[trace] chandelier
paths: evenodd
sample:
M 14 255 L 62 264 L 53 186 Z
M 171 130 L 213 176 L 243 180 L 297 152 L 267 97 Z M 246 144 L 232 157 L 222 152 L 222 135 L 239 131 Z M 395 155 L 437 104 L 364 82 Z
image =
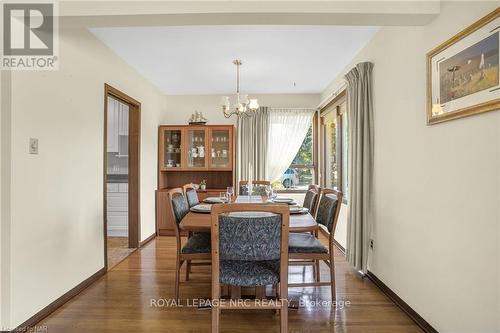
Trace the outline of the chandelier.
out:
M 236 59 L 232 62 L 237 68 L 237 81 L 236 98 L 236 102 L 233 110 L 231 110 L 231 105 L 229 96 L 223 96 L 221 99 L 221 106 L 224 116 L 227 118 L 231 117 L 234 114 L 238 116 L 238 117 L 253 116 L 259 107 L 258 100 L 256 99 L 249 99 L 248 95 L 244 94 L 240 95 L 240 67 L 242 64 L 241 60 Z

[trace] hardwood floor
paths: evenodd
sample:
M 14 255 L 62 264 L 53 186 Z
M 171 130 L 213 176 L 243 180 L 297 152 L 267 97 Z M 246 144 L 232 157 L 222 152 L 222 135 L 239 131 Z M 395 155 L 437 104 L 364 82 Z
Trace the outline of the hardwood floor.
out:
M 162 304 L 161 299 L 173 298 L 174 293 L 175 241 L 174 237 L 157 237 L 116 266 L 99 280 L 44 320 L 38 325 L 47 325 L 48 333 L 107 332 L 210 332 L 210 310 L 187 306 L 185 299 L 209 298 L 210 294 L 210 268 L 206 266 L 195 266 L 189 283 L 181 283 L 180 295 L 185 307 L 153 307 L 150 303 Z M 348 266 L 341 253 L 337 250 L 336 261 L 337 300 L 351 303 L 341 308 L 333 309 L 328 305 L 314 307 L 310 305 L 289 311 L 289 332 L 347 332 L 380 333 L 400 332 L 409 333 L 422 331 L 368 279 L 362 279 Z M 279 332 L 279 316 L 272 311 L 247 311 L 242 312 L 228 311 L 221 314 L 221 332 Z M 311 287 L 309 288 L 290 288 L 289 295 L 293 301 L 330 301 L 330 287 Z M 304 278 L 310 279 L 312 274 L 311 267 L 292 266 L 289 271 L 290 282 L 300 281 Z M 326 280 L 328 276 L 326 265 L 322 264 L 322 279 Z

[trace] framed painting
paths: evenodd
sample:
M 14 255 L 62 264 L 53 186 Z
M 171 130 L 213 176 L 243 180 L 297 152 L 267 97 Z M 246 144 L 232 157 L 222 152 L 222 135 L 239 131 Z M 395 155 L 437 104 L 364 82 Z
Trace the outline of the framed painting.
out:
M 434 49 L 427 54 L 427 121 L 428 125 L 481 113 L 500 109 L 499 45 L 500 35 L 500 7 Z

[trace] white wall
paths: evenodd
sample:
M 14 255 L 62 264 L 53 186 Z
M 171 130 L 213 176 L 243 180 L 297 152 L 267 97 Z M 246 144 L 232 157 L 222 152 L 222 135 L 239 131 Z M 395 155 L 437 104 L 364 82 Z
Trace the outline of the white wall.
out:
M 225 118 L 220 108 L 221 95 L 167 95 L 167 117 L 165 117 L 165 124 L 187 124 L 191 114 L 197 111 L 201 111 L 208 120 L 208 124 L 236 124 L 236 115 L 229 118 Z M 298 108 L 316 108 L 320 101 L 320 94 L 251 94 L 250 98 L 258 98 L 260 106 L 267 106 L 277 108 L 285 107 Z M 232 101 L 234 101 L 233 95 L 229 95 Z
M 497 7 L 496 2 L 454 3 L 443 2 L 441 15 L 426 27 L 383 27 L 348 67 L 346 71 L 362 60 L 374 62 L 374 106 L 375 128 L 374 250 L 368 268 L 440 332 L 500 332 L 499 313 L 499 270 L 500 254 L 499 250 L 500 142 L 500 111 L 493 112 L 427 127 L 425 118 L 426 84 L 425 53 Z M 323 94 L 323 99 L 338 88 L 342 80 L 340 75 Z
M 0 71 L 0 91 L 1 95 L 0 102 L 0 107 L 1 111 L 0 118 L 0 215 L 0 327 L 7 327 L 10 307 L 10 222 L 10 169 L 10 145 L 11 141 L 10 137 L 11 101 L 11 74 L 7 71 Z
M 0 328 L 4 322 L 2 321 L 3 315 L 3 305 L 4 299 L 3 295 L 4 293 L 3 282 L 4 280 L 2 276 L 4 271 L 2 266 L 4 261 L 3 258 L 2 241 L 3 218 L 2 214 L 3 210 L 3 197 L 2 193 L 4 188 L 3 186 L 2 179 L 3 165 L 2 161 L 3 157 L 3 151 L 2 146 L 4 141 L 1 135 L 3 132 L 2 124 L 3 125 L 2 119 L 4 112 L 4 105 L 3 107 L 4 99 L 4 93 L 2 89 L 3 86 L 5 90 L 5 84 L 3 84 L 4 76 L 4 72 L 0 70 L 0 112 L 1 110 L 0 117 L 0 190 L 0 252 Z
M 10 326 L 15 327 L 103 267 L 103 117 L 104 83 L 108 83 L 142 103 L 141 124 L 141 241 L 155 232 L 154 191 L 156 187 L 157 127 L 165 110 L 165 96 L 85 30 L 68 28 L 62 20 L 60 32 L 60 70 L 47 72 L 12 72 L 12 126 L 11 251 L 11 306 Z M 28 155 L 28 141 L 31 136 L 39 139 L 39 155 Z

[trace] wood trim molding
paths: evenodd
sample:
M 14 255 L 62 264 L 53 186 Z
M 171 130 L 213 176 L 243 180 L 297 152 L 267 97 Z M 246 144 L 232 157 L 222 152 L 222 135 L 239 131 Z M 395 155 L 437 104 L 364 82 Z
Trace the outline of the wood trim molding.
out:
M 426 333 L 438 333 L 438 331 L 434 328 L 422 317 L 403 300 L 373 273 L 371 271 L 367 271 L 366 276 L 368 278 L 385 294 L 404 312 Z
M 41 321 L 67 302 L 72 298 L 77 295 L 83 291 L 89 286 L 105 275 L 107 270 L 105 266 L 98 271 L 83 281 L 73 288 L 51 303 L 14 329 L 10 333 L 19 332 L 30 332 L 30 329 L 35 327 L 37 323 Z
M 333 99 L 320 109 L 320 116 L 323 116 L 325 113 L 329 111 L 329 109 L 335 108 L 344 101 L 347 97 L 347 88 L 343 88 Z
M 140 248 L 147 244 L 148 243 L 155 238 L 156 238 L 157 234 L 155 231 L 153 234 L 148 237 L 144 240 L 140 242 L 139 246 Z
M 346 250 L 345 249 L 337 240 L 333 239 L 333 243 L 341 252 L 342 253 L 345 255 L 346 254 Z
M 129 248 L 140 248 L 140 230 L 141 226 L 140 213 L 140 183 L 141 129 L 141 103 L 133 98 L 108 84 L 104 83 L 104 120 L 103 143 L 103 220 L 104 250 L 104 256 L 105 268 L 107 269 L 108 265 L 107 258 L 107 178 L 107 108 L 108 95 L 129 105 L 129 171 L 128 204 L 128 232 Z
M 333 238 L 333 243 L 341 253 L 346 254 L 346 250 L 345 249 L 338 241 Z M 322 234 L 326 237 L 329 238 L 330 236 L 327 230 L 326 230 L 322 227 L 319 228 L 319 229 Z
M 76 296 L 107 273 L 107 269 L 108 268 L 104 267 L 83 281 L 50 304 L 31 317 L 20 325 L 12 330 L 11 333 L 18 332 L 29 332 L 29 329 L 34 327 L 38 323 L 48 316 L 71 299 Z M 144 246 L 158 236 L 156 232 L 141 242 L 139 248 Z M 130 253 L 127 257 L 134 253 L 137 249 Z

